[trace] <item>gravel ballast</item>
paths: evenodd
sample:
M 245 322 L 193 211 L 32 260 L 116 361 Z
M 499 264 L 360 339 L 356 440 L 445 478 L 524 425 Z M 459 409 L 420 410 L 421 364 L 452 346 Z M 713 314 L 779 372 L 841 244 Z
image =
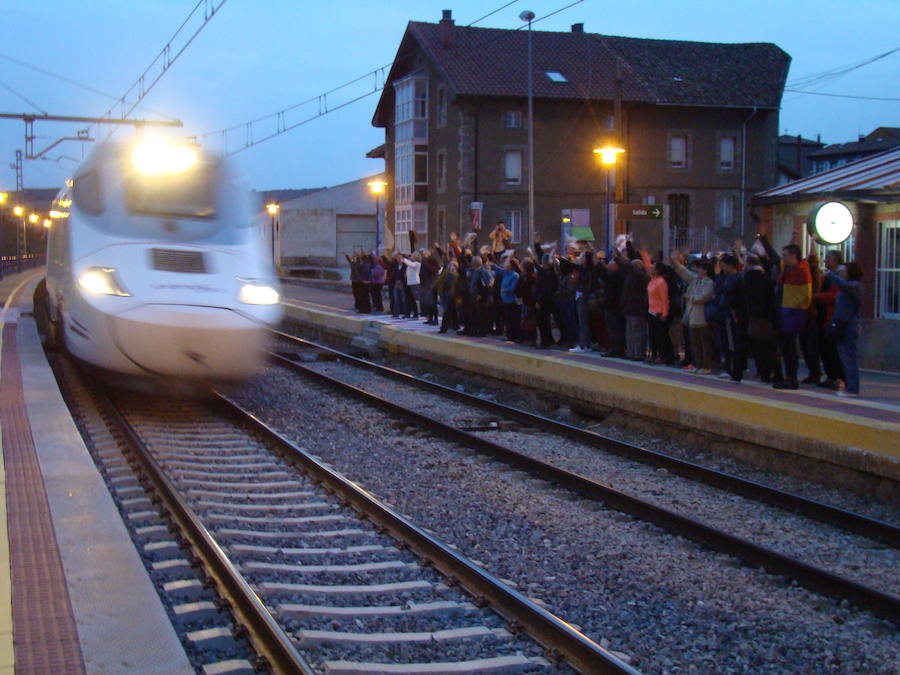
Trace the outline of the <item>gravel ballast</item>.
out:
M 412 428 L 364 405 L 311 385 L 294 374 L 274 367 L 236 392 L 241 403 L 355 480 L 470 557 L 482 561 L 490 572 L 510 581 L 562 617 L 580 626 L 592 638 L 630 656 L 636 666 L 649 672 L 891 672 L 900 655 L 900 641 L 893 625 L 740 564 L 732 558 L 706 551 L 692 543 L 539 482 Z M 542 441 L 546 453 L 584 463 L 595 459 L 551 447 Z
M 728 492 L 614 455 L 558 435 L 534 430 L 518 431 L 518 425 L 513 425 L 506 431 L 477 432 L 479 436 L 652 502 L 787 555 L 792 556 L 887 593 L 897 594 L 900 551 L 891 547 Z M 392 401 L 458 426 L 476 425 L 494 417 L 479 408 L 372 374 L 350 364 L 339 362 L 322 362 L 306 366 L 386 397 Z

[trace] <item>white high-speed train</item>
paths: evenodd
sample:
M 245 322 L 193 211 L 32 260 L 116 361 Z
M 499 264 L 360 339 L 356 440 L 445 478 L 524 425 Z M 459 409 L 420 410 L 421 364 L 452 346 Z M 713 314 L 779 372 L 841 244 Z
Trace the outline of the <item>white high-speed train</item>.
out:
M 204 154 L 198 147 L 149 140 L 133 144 L 106 143 L 96 148 L 57 197 L 53 223 L 48 242 L 47 290 L 50 339 L 81 360 L 115 373 L 207 381 L 236 381 L 257 372 L 263 362 L 268 327 L 281 321 L 278 283 L 259 228 L 253 221 L 250 194 L 228 160 Z

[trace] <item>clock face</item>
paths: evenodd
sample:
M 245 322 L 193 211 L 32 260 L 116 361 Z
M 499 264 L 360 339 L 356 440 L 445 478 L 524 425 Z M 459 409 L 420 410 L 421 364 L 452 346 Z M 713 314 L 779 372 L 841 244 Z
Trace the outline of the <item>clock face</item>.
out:
M 810 214 L 808 226 L 812 235 L 822 244 L 838 244 L 843 242 L 851 235 L 853 226 L 853 215 L 847 206 L 840 202 L 825 202 L 816 205 Z

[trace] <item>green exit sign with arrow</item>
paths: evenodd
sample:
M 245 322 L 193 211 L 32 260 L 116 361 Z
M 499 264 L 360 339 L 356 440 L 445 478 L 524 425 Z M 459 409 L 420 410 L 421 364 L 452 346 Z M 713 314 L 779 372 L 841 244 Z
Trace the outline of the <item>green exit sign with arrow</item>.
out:
M 616 220 L 663 220 L 664 210 L 662 205 L 632 204 L 616 204 Z

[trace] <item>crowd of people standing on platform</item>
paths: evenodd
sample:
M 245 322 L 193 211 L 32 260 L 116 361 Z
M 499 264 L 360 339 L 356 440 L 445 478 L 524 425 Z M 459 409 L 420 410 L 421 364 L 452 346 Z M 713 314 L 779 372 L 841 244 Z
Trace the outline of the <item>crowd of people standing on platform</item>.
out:
M 738 239 L 730 253 L 686 255 L 676 250 L 666 259 L 635 248 L 628 236 L 621 234 L 609 252 L 594 250 L 588 242 L 573 243 L 558 251 L 556 245 L 536 241 L 519 256 L 511 246 L 511 233 L 501 221 L 489 234 L 491 243 L 477 248 L 475 232 L 461 241 L 454 233 L 447 244 L 417 251 L 411 238 L 411 253 L 357 254 L 348 257 L 357 313 L 385 313 L 385 291 L 391 317 L 423 320 L 428 325 L 440 325 L 439 331 L 478 337 L 493 335 L 541 349 L 562 348 L 574 353 L 597 352 L 606 357 L 661 364 L 699 375 L 712 375 L 716 367 L 721 378 L 739 383 L 746 375 L 751 356 L 757 377 L 777 389 L 797 390 L 800 354 L 810 373 L 801 383 L 831 389 L 843 396 L 859 396 L 857 348 L 862 290 L 862 270 L 857 262 L 845 262 L 839 250 L 827 251 L 822 269 L 815 254 L 804 257 L 793 241 L 779 252 L 761 235 L 748 251 Z

